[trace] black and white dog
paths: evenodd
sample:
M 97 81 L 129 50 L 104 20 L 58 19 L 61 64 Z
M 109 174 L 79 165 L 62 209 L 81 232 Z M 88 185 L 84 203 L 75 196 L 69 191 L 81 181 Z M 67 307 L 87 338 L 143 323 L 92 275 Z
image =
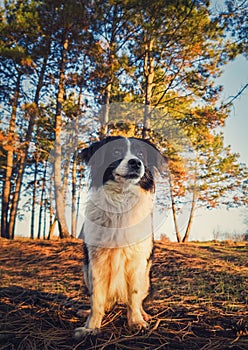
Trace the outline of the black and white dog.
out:
M 150 281 L 149 275 L 151 264 L 151 255 L 153 247 L 153 229 L 152 216 L 155 186 L 154 181 L 154 170 L 160 167 L 164 159 L 153 144 L 146 140 L 134 138 L 126 138 L 119 136 L 110 136 L 100 141 L 95 143 L 82 151 L 82 158 L 90 166 L 91 174 L 91 185 L 85 211 L 85 220 L 82 234 L 84 242 L 84 251 L 85 255 L 83 269 L 85 283 L 89 290 L 91 302 L 91 310 L 85 326 L 76 328 L 74 336 L 78 338 L 85 334 L 95 333 L 99 330 L 105 311 L 116 303 L 126 304 L 129 327 L 147 327 L 148 314 L 143 310 L 142 303 L 148 294 Z

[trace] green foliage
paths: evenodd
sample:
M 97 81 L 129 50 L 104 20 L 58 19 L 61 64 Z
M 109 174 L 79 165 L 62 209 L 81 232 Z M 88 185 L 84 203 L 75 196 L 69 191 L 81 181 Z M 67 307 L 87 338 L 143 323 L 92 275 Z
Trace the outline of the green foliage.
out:
M 225 7 L 221 14 L 221 17 L 223 24 L 236 42 L 237 44 L 236 46 L 239 53 L 244 53 L 247 57 L 248 53 L 248 38 L 247 34 L 248 30 L 247 18 L 248 14 L 248 5 L 247 0 L 243 1 L 244 0 L 225 0 Z
M 232 153 L 230 148 L 224 146 L 223 137 L 220 131 L 230 111 L 220 103 L 221 86 L 216 86 L 216 78 L 221 75 L 223 66 L 241 51 L 245 51 L 245 24 L 238 32 L 239 42 L 232 41 L 225 30 L 236 29 L 242 14 L 246 11 L 241 2 L 228 1 L 228 17 L 222 13 L 212 16 L 208 1 L 163 0 L 153 1 L 134 0 L 116 1 L 52 0 L 32 0 L 26 1 L 8 0 L 0 10 L 1 21 L 0 26 L 0 100 L 5 110 L 0 132 L 8 139 L 11 125 L 14 137 L 10 152 L 14 151 L 11 181 L 11 196 L 15 191 L 18 162 L 25 152 L 25 169 L 34 169 L 33 162 L 39 160 L 42 167 L 54 145 L 57 129 L 56 118 L 60 113 L 62 129 L 79 120 L 81 140 L 71 140 L 71 133 L 67 145 L 70 153 L 78 146 L 75 142 L 85 142 L 97 136 L 100 124 L 95 115 L 101 105 L 118 102 L 147 104 L 155 112 L 149 113 L 149 134 L 169 158 L 169 169 L 176 203 L 180 203 L 187 190 L 196 191 L 198 203 L 212 207 L 222 204 L 230 206 L 245 204 L 247 171 L 244 165 L 239 164 L 237 155 Z M 142 129 L 145 125 L 144 114 L 140 113 L 130 117 L 130 127 L 124 128 L 123 133 L 144 136 Z M 196 155 L 194 161 L 185 159 L 182 142 L 186 137 Z M 110 118 L 110 127 L 113 133 L 119 132 L 118 123 Z M 5 173 L 6 163 L 5 159 L 1 164 L 1 174 Z M 1 144 L 1 155 L 5 158 L 7 152 Z M 169 134 L 175 132 L 177 137 L 171 138 Z M 138 127 L 132 127 L 138 121 Z

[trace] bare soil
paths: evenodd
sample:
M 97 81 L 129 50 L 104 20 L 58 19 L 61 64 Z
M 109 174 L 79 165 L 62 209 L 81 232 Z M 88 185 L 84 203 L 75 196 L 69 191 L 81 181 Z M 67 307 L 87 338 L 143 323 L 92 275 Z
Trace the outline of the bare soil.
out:
M 80 341 L 73 340 L 73 329 L 85 323 L 85 317 L 77 317 L 77 310 L 89 308 L 89 298 L 83 285 L 82 266 L 82 246 L 80 240 L 66 241 L 42 241 L 20 240 L 10 241 L 0 238 L 0 350 L 36 350 L 57 349 L 61 350 L 100 349 L 134 349 L 203 350 L 248 349 L 248 245 L 244 243 L 237 244 L 230 242 L 223 243 L 191 244 L 184 244 L 156 242 L 152 273 L 152 294 L 145 303 L 145 310 L 152 315 L 149 329 L 145 331 L 131 331 L 127 326 L 125 306 L 116 306 L 104 319 L 102 332 L 96 336 L 88 336 Z

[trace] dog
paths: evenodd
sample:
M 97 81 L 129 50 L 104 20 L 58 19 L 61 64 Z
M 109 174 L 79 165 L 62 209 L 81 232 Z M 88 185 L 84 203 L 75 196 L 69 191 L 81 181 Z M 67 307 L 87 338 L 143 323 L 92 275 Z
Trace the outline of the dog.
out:
M 80 158 L 89 165 L 91 176 L 91 184 L 85 210 L 85 219 L 82 231 L 84 254 L 84 262 L 83 266 L 84 280 L 90 295 L 91 309 L 85 326 L 75 329 L 74 337 L 79 338 L 87 334 L 95 334 L 99 332 L 104 314 L 116 303 L 127 305 L 127 313 L 128 325 L 132 328 L 148 328 L 149 315 L 144 311 L 142 303 L 149 293 L 151 259 L 153 248 L 153 220 L 152 216 L 154 199 L 155 183 L 154 179 L 156 171 L 163 164 L 164 158 L 150 141 L 133 137 L 127 138 L 120 136 L 109 136 L 104 139 L 94 143 L 89 147 L 81 151 Z

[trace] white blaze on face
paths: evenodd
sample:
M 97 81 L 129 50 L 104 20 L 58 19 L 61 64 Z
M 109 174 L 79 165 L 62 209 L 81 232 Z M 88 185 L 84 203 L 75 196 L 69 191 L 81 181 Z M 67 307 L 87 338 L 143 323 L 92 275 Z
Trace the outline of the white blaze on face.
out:
M 123 182 L 123 179 L 127 179 L 131 181 L 132 183 L 136 183 L 140 181 L 140 179 L 144 176 L 145 172 L 145 168 L 143 162 L 134 154 L 132 154 L 131 149 L 131 143 L 129 139 L 126 139 L 127 147 L 127 151 L 124 158 L 123 159 L 116 169 L 115 169 L 113 173 L 115 177 L 115 180 L 119 182 Z M 129 161 L 131 160 L 136 160 L 141 163 L 140 164 L 140 168 L 137 170 L 132 169 L 130 166 Z

